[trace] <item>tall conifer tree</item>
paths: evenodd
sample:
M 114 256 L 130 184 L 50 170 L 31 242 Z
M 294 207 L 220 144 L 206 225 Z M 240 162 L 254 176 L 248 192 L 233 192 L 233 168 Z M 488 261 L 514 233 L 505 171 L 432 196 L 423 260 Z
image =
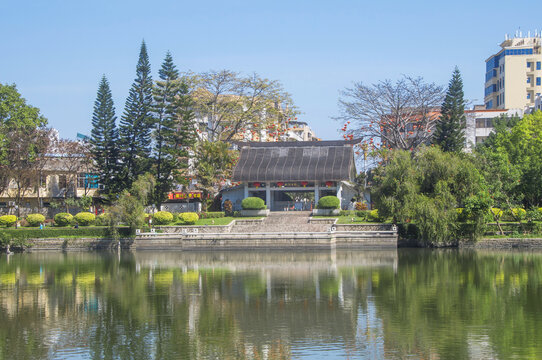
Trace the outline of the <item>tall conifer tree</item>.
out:
M 174 183 L 187 184 L 185 177 L 191 148 L 195 142 L 196 134 L 191 98 L 188 87 L 179 77 L 179 73 L 174 64 L 171 54 L 168 52 L 159 72 L 160 80 L 157 81 L 153 92 L 155 101 L 154 110 L 156 122 L 153 133 L 154 143 L 154 148 L 156 187 L 154 193 L 154 201 L 158 206 L 166 199 L 167 193 L 171 191 Z
M 441 115 L 436 127 L 433 143 L 440 146 L 443 151 L 448 152 L 459 152 L 465 147 L 465 135 L 466 119 L 464 113 L 465 103 L 464 98 L 463 85 L 459 69 L 456 67 L 451 78 L 444 101 L 441 108 Z
M 104 74 L 100 82 L 94 107 L 92 118 L 92 127 L 90 143 L 92 144 L 92 153 L 99 175 L 99 181 L 103 188 L 102 192 L 106 197 L 111 198 L 114 193 L 118 191 L 118 157 L 119 153 L 118 142 L 119 139 L 116 124 L 116 118 L 114 105 L 108 79 L 106 78 Z
M 178 164 L 178 159 L 173 152 L 174 142 L 173 135 L 175 130 L 176 108 L 175 99 L 179 92 L 180 86 L 179 74 L 173 62 L 172 55 L 168 52 L 159 71 L 159 80 L 156 81 L 153 91 L 154 99 L 154 108 L 155 126 L 153 131 L 154 147 L 154 173 L 156 181 L 156 187 L 154 193 L 154 202 L 159 207 L 173 187 L 173 182 L 172 173 L 176 168 Z
M 145 42 L 143 41 L 141 45 L 138 63 L 136 69 L 137 76 L 131 88 L 125 105 L 125 109 L 120 122 L 120 132 L 122 175 L 123 188 L 127 189 L 138 176 L 149 170 L 150 161 L 149 158 L 151 147 L 151 141 L 150 137 L 151 131 L 154 121 L 152 114 L 152 82 L 150 65 Z

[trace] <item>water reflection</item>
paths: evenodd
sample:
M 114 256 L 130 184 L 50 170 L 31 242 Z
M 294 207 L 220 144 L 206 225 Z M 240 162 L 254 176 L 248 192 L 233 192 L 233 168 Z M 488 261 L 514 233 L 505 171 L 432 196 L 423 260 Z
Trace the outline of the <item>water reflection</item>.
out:
M 542 287 L 542 253 L 401 250 L 396 251 L 276 252 L 226 252 L 220 253 L 140 252 L 116 254 L 110 253 L 43 253 L 4 255 L 0 258 L 0 359 L 80 358 L 161 359 L 181 358 L 262 359 L 307 358 L 481 358 L 538 357 L 542 356 L 542 312 L 538 312 Z

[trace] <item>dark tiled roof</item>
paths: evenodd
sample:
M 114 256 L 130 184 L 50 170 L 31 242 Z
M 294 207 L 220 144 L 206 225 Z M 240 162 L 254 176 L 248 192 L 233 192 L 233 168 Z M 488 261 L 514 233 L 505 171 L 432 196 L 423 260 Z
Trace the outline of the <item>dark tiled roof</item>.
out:
M 274 147 L 321 147 L 338 146 L 351 145 L 359 143 L 361 139 L 355 139 L 351 140 L 311 141 L 300 141 L 278 142 L 234 142 L 239 148 L 248 147 L 267 147 L 265 148 Z
M 334 181 L 349 180 L 355 171 L 353 155 L 353 148 L 343 141 L 332 142 L 310 142 L 256 143 L 247 144 L 241 149 L 239 161 L 234 169 L 233 176 L 233 181 L 316 181 Z

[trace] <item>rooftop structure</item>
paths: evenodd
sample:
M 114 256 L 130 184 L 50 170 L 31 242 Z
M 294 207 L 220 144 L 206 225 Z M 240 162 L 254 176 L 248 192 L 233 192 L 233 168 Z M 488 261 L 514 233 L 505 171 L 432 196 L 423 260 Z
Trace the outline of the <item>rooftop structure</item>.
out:
M 513 116 L 518 116 L 520 117 L 524 115 L 524 110 L 520 108 L 521 109 L 485 109 L 485 106 L 481 105 L 475 105 L 473 109 L 465 111 L 466 123 L 465 139 L 466 141 L 465 148 L 467 152 L 472 151 L 475 146 L 481 143 L 493 132 L 495 119 L 504 116 L 510 117 Z
M 500 44 L 501 50 L 486 60 L 485 95 L 484 100 L 487 110 L 498 109 L 521 109 L 534 106 L 535 97 L 542 93 L 542 35 L 536 31 L 532 37 L 530 31 L 525 38 L 522 33 L 518 32 L 515 37 L 505 36 L 505 40 Z

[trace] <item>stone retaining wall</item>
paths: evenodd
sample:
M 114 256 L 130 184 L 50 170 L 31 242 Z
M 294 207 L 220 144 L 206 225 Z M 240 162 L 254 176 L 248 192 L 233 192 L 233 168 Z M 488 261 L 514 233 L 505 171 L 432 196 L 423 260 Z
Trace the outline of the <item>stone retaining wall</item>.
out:
M 485 239 L 482 239 L 475 243 L 460 243 L 458 247 L 462 248 L 487 249 L 513 249 L 517 248 L 526 249 L 542 249 L 542 238 L 489 238 Z

